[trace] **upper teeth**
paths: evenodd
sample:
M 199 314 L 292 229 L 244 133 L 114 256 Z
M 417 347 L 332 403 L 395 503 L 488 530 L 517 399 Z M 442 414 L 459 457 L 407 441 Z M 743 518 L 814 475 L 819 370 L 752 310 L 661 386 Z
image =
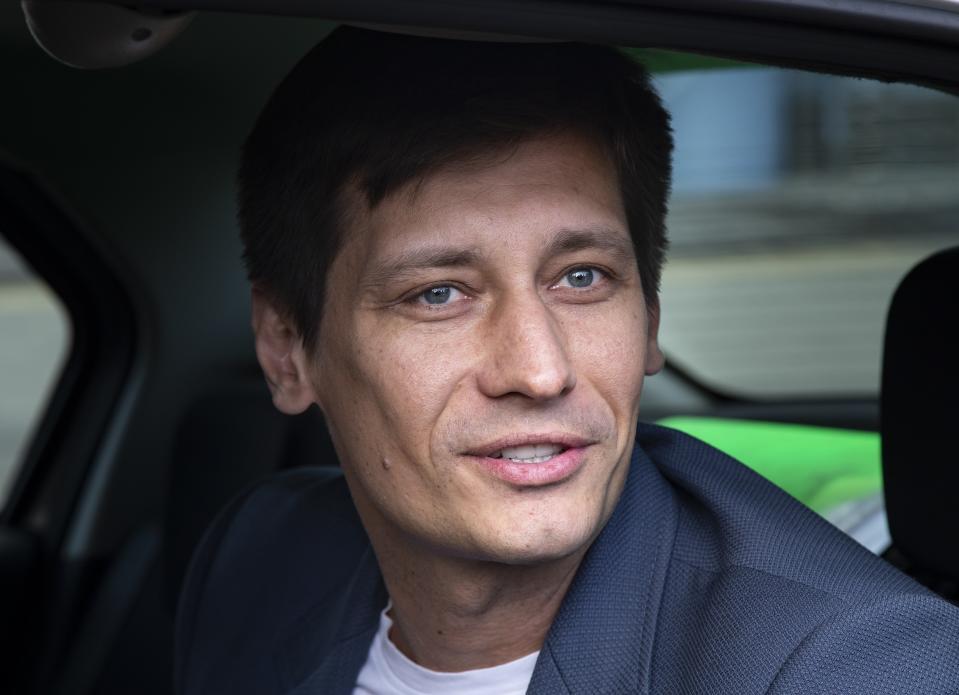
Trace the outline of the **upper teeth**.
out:
M 537 444 L 533 445 L 527 445 L 505 448 L 498 452 L 491 454 L 491 458 L 507 458 L 514 461 L 520 461 L 526 463 L 538 463 L 548 460 L 557 454 L 563 451 L 564 447 L 554 444 Z

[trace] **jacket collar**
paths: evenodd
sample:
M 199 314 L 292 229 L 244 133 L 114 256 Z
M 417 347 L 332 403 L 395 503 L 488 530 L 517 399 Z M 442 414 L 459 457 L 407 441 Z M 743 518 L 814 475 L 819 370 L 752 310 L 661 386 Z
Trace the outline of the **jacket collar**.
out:
M 669 486 L 637 442 L 622 495 L 610 519 L 585 556 L 550 629 L 535 667 L 528 692 L 535 695 L 592 692 L 650 692 L 650 665 L 658 611 L 676 527 L 677 509 Z M 383 608 L 389 600 L 371 548 L 366 549 L 345 592 L 327 596 L 297 622 L 277 653 L 278 666 L 287 683 L 301 685 L 287 689 L 289 695 L 350 694 L 365 660 Z M 338 625 L 331 641 L 316 636 L 329 634 L 331 621 Z

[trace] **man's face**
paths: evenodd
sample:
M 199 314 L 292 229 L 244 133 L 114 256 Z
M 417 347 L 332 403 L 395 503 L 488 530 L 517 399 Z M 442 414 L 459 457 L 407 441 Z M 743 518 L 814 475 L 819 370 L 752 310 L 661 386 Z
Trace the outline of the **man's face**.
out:
M 656 338 L 658 318 L 647 311 L 613 167 L 597 148 L 581 139 L 565 136 L 532 141 L 490 165 L 444 170 L 387 198 L 373 210 L 354 216 L 343 249 L 332 266 L 319 347 L 311 379 L 328 422 L 352 492 L 367 529 L 385 529 L 392 539 L 461 558 L 512 563 L 538 563 L 584 550 L 603 526 L 619 498 L 629 463 L 643 377 L 663 366 Z

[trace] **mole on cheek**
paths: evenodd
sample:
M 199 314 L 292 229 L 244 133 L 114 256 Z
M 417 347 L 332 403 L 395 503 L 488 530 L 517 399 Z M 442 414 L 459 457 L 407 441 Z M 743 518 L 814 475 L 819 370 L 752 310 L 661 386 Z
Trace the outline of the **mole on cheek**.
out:
M 392 464 L 391 463 L 387 458 L 383 458 L 382 461 L 382 465 L 385 471 L 390 469 Z

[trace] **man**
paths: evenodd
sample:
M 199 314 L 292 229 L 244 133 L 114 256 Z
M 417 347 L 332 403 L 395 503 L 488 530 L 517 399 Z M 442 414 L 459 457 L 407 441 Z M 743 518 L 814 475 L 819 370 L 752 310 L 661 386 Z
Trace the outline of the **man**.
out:
M 342 466 L 342 479 L 306 469 L 280 476 L 250 491 L 220 517 L 194 559 L 179 612 L 177 684 L 181 693 L 792 693 L 959 692 L 958 612 L 877 559 L 778 490 L 713 449 L 670 430 L 636 424 L 643 379 L 661 369 L 658 296 L 672 147 L 667 116 L 641 68 L 612 49 L 579 45 L 516 45 L 435 40 L 340 28 L 303 60 L 275 93 L 246 144 L 240 171 L 240 220 L 251 282 L 257 355 L 279 410 L 296 414 L 317 403 L 324 414 Z

